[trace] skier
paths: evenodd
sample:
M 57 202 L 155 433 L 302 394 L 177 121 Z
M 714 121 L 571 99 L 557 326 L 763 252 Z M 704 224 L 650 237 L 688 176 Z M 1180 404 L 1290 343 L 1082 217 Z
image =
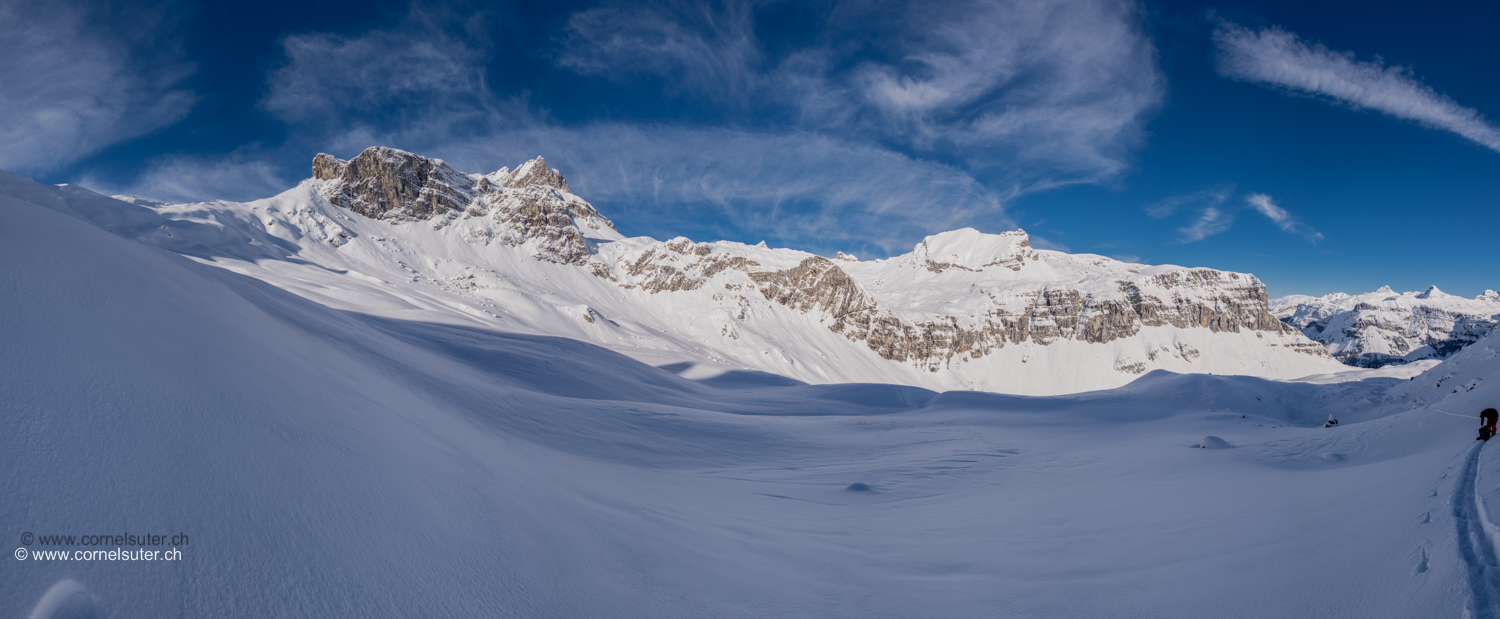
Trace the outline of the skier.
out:
M 1500 421 L 1500 412 L 1493 408 L 1486 408 L 1480 415 L 1482 423 L 1479 434 L 1478 440 L 1488 440 L 1496 434 L 1497 427 L 1497 421 Z

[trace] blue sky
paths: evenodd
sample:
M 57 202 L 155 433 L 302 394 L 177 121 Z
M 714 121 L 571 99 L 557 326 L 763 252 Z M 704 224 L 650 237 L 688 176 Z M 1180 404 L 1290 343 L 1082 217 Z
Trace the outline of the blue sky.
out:
M 1118 0 L 910 3 L 831 2 L 241 3 L 82 3 L 0 1 L 0 167 L 49 182 L 176 200 L 272 196 L 307 176 L 312 155 L 325 151 L 346 158 L 379 143 L 445 159 L 460 169 L 485 173 L 541 154 L 627 234 L 736 240 L 871 257 L 902 253 L 927 234 L 966 225 L 990 232 L 1024 227 L 1040 246 L 1137 260 L 1253 272 L 1266 282 L 1272 295 L 1439 288 L 1468 296 L 1500 286 L 1496 244 L 1500 210 L 1500 38 L 1490 36 L 1500 14 L 1496 3 L 1123 2 Z

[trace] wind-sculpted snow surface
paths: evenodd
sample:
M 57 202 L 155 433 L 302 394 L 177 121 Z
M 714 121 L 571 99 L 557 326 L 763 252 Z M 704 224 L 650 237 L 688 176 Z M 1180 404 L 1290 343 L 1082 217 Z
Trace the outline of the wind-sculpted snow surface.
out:
M 342 299 L 342 308 L 391 315 L 392 308 L 420 310 L 425 320 L 487 317 L 494 328 L 579 338 L 651 363 L 692 363 L 700 373 L 750 369 L 812 382 L 891 382 L 938 389 L 959 388 L 1030 394 L 1068 393 L 1119 386 L 1153 369 L 1290 378 L 1338 369 L 1325 350 L 1269 314 L 1264 286 L 1252 276 L 1209 269 L 1129 264 L 1102 257 L 1033 249 L 1022 230 L 995 235 L 964 229 L 928 237 L 907 255 L 864 262 L 843 254 L 831 259 L 795 250 L 732 243 L 624 237 L 540 158 L 486 175 L 460 173 L 441 161 L 377 146 L 346 162 L 320 153 L 313 162 L 313 178 L 275 198 L 240 204 L 142 205 L 151 217 L 204 224 L 144 240 L 200 257 L 316 299 Z
M 1368 367 L 1407 363 L 1423 359 L 1444 359 L 1491 332 L 1500 321 L 1500 293 L 1489 290 L 1473 299 L 1446 294 L 1434 286 L 1423 292 L 1396 293 L 1387 286 L 1368 294 L 1354 295 L 1336 293 L 1320 297 L 1294 295 L 1273 300 L 1270 306 L 1277 317 L 1325 346 L 1334 357 L 1350 365 Z
M 0 607 L 17 616 L 66 608 L 103 616 L 836 617 L 1150 616 L 1155 617 L 1456 617 L 1472 605 L 1451 496 L 1476 426 L 1471 410 L 1499 397 L 1495 347 L 1486 339 L 1421 375 L 1322 384 L 1154 371 L 1120 389 L 1057 397 L 1029 397 L 875 384 L 808 384 L 742 370 L 694 380 L 690 363 L 654 367 L 583 341 L 496 329 L 490 315 L 460 313 L 417 286 L 401 288 L 401 299 L 328 285 L 377 275 L 288 263 L 285 251 L 330 240 L 299 235 L 322 216 L 356 240 L 327 251 L 380 256 L 380 246 L 357 243 L 383 230 L 285 196 L 232 213 L 203 206 L 96 227 L 113 202 L 73 188 L 45 187 L 0 173 L 0 436 L 0 517 L 13 537 L 141 532 L 191 535 L 175 561 L 5 560 Z M 202 238 L 230 239 L 270 220 L 277 232 L 217 255 Z M 473 246 L 436 235 L 426 248 L 439 261 Z M 232 271 L 260 261 L 279 286 Z M 578 267 L 532 260 L 541 279 Z M 780 270 L 797 267 L 766 250 L 751 257 Z M 579 329 L 610 328 L 615 318 L 592 312 Z M 1207 436 L 1221 437 L 1229 449 L 1200 449 Z M 376 312 L 339 309 L 373 300 Z M 1344 423 L 1320 427 L 1331 412 Z

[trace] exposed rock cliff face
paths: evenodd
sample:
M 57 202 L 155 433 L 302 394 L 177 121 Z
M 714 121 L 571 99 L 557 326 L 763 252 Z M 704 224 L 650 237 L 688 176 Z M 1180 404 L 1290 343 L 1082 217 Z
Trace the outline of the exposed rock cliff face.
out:
M 1471 299 L 1443 293 L 1434 286 L 1423 292 L 1396 293 L 1387 286 L 1368 294 L 1354 295 L 1336 293 L 1317 298 L 1299 295 L 1277 299 L 1271 303 L 1276 316 L 1326 347 L 1338 359 L 1349 365 L 1364 367 L 1378 367 L 1430 358 L 1443 359 L 1486 336 L 1500 324 L 1500 295 L 1491 290 Z
M 791 310 L 888 360 L 939 373 L 960 361 L 979 360 L 1012 346 L 1058 346 L 1060 342 L 1104 345 L 1140 337 L 1144 329 L 1170 328 L 1189 332 L 1251 334 L 1264 346 L 1326 359 L 1326 351 L 1271 315 L 1264 287 L 1254 276 L 1204 269 L 1128 264 L 1102 257 L 1033 249 L 1022 230 L 989 235 L 966 229 L 930 236 L 904 256 L 866 262 L 842 253 L 833 259 L 790 250 L 727 242 L 697 243 L 690 240 L 623 239 L 593 207 L 570 193 L 566 181 L 540 158 L 486 176 L 462 174 L 442 162 L 387 148 L 371 148 L 348 162 L 319 154 L 312 165 L 320 194 L 334 204 L 370 218 L 456 230 L 471 244 L 499 243 L 526 248 L 539 260 L 578 266 L 613 285 L 657 295 L 691 294 L 718 303 L 722 334 L 736 340 L 753 308 L 767 304 Z M 1204 353 L 1186 339 L 1140 347 L 1138 354 L 1117 354 L 1112 371 L 1134 376 L 1174 358 L 1176 367 L 1193 363 Z M 578 312 L 592 325 L 597 311 L 590 306 Z
M 538 259 L 567 264 L 585 264 L 589 255 L 589 237 L 613 236 L 614 226 L 585 201 L 571 194 L 560 172 L 548 169 L 542 157 L 523 163 L 514 173 L 504 168 L 487 176 L 459 173 L 444 162 L 385 147 L 372 147 L 346 162 L 326 154 L 317 154 L 312 163 L 313 179 L 324 183 L 319 192 L 330 202 L 370 218 L 397 221 L 431 221 L 436 228 L 455 223 L 462 224 L 467 237 L 476 242 L 498 241 L 513 246 L 527 246 Z
M 653 292 L 696 291 L 724 272 L 741 271 L 763 298 L 798 311 L 821 316 L 828 329 L 865 344 L 884 359 L 912 363 L 935 372 L 963 354 L 975 360 L 1008 345 L 1025 342 L 1046 345 L 1062 339 L 1101 344 L 1137 335 L 1144 327 L 1171 327 L 1233 333 L 1248 331 L 1278 336 L 1275 344 L 1311 356 L 1326 357 L 1328 353 L 1270 315 L 1265 286 L 1252 276 L 1206 269 L 1129 265 L 1097 256 L 1081 256 L 1033 250 L 1022 230 L 987 236 L 968 229 L 927 238 L 909 254 L 886 261 L 861 262 L 807 256 L 794 266 L 777 269 L 734 253 L 737 244 L 695 243 L 682 239 L 655 245 L 623 261 L 621 282 Z M 901 287 L 903 295 L 883 301 L 860 281 L 869 281 L 877 292 L 887 281 L 914 280 Z M 1148 352 L 1189 358 L 1200 354 L 1192 348 Z M 932 297 L 909 299 L 912 288 L 931 287 Z M 1030 273 L 1077 280 L 1049 282 L 1026 277 Z M 1129 362 L 1120 371 L 1145 372 L 1145 362 Z M 724 284 L 732 290 L 742 289 L 731 277 Z
M 759 285 L 760 292 L 768 299 L 804 312 L 815 311 L 827 314 L 837 323 L 851 316 L 876 310 L 876 302 L 847 274 L 829 260 L 820 256 L 812 256 L 805 259 L 795 268 L 777 271 L 751 271 L 749 277 Z
M 461 210 L 468 205 L 475 181 L 467 176 L 456 171 L 440 160 L 429 159 L 391 148 L 373 147 L 347 162 L 320 153 L 312 160 L 313 179 L 335 181 L 324 194 L 332 202 L 366 216 L 377 219 L 424 219 Z

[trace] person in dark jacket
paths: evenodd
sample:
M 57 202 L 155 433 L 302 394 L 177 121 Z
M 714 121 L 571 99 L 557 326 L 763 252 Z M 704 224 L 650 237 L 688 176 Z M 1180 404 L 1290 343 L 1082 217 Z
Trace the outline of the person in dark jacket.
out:
M 1480 413 L 1482 423 L 1479 438 L 1482 440 L 1487 440 L 1495 435 L 1497 430 L 1497 422 L 1500 422 L 1500 412 L 1493 408 L 1487 408 Z

